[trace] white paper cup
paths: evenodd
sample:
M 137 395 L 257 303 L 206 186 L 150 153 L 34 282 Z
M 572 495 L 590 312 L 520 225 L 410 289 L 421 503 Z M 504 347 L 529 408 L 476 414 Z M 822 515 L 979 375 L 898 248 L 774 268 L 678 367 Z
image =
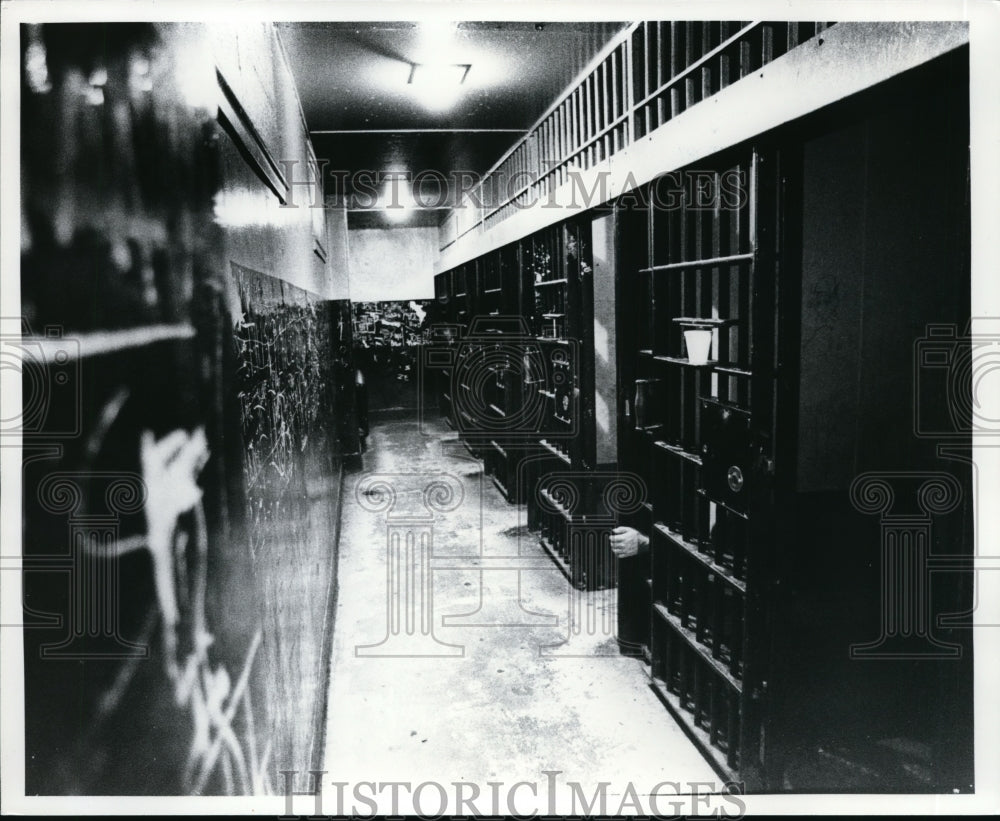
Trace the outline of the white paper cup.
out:
M 709 329 L 689 329 L 684 331 L 684 335 L 687 348 L 689 363 L 697 365 L 702 365 L 708 362 L 712 340 L 712 331 Z

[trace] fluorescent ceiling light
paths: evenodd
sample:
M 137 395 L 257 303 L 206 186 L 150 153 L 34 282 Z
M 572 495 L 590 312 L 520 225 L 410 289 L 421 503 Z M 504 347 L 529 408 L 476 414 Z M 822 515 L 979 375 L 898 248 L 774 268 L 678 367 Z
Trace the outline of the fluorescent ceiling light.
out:
M 471 67 L 469 64 L 437 65 L 433 64 L 412 64 L 408 83 L 417 86 L 428 86 L 436 88 L 451 87 L 462 85 Z
M 444 111 L 455 105 L 459 99 L 471 66 L 467 64 L 412 64 L 408 82 L 413 94 L 425 107 L 433 111 Z

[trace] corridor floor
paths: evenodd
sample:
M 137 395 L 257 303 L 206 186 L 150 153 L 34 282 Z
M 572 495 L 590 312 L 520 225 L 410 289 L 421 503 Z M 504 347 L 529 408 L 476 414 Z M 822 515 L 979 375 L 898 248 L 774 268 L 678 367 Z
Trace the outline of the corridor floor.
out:
M 541 796 L 549 771 L 559 771 L 558 783 L 578 782 L 589 797 L 600 782 L 608 782 L 608 811 L 613 813 L 629 783 L 641 795 L 660 783 L 715 782 L 717 777 L 649 689 L 645 666 L 638 660 L 614 654 L 614 637 L 599 625 L 553 651 L 568 636 L 572 588 L 525 527 L 526 508 L 508 504 L 454 434 L 442 423 L 392 420 L 373 425 L 363 469 L 345 476 L 339 563 L 339 587 L 332 654 L 324 768 L 327 782 L 472 782 L 488 793 L 487 782 L 537 784 Z M 433 638 L 421 641 L 419 620 L 407 634 L 405 618 L 393 640 L 387 642 L 391 577 L 387 572 L 387 530 L 400 516 L 410 523 L 426 510 L 437 505 L 428 591 L 433 593 Z M 601 611 L 609 597 L 597 590 L 575 604 Z M 377 483 L 393 487 L 396 507 L 381 510 Z M 420 591 L 410 591 L 403 578 L 400 596 L 417 599 Z M 422 496 L 422 489 L 435 480 L 443 489 Z

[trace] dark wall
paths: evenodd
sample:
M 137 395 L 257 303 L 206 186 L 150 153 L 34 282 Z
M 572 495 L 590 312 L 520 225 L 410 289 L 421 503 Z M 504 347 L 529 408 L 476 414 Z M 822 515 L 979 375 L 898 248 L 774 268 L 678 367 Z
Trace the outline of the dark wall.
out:
M 781 642 L 772 648 L 772 679 L 786 684 L 775 700 L 775 748 L 788 743 L 771 778 L 789 789 L 809 791 L 828 788 L 920 791 L 972 789 L 972 645 L 968 619 L 938 620 L 972 607 L 972 578 L 968 572 L 929 572 L 927 563 L 908 564 L 910 576 L 891 581 L 885 550 L 891 527 L 929 530 L 925 550 L 933 557 L 973 555 L 971 465 L 938 453 L 940 444 L 969 445 L 968 436 L 931 435 L 916 422 L 916 408 L 930 401 L 935 421 L 950 418 L 946 410 L 968 383 L 945 384 L 921 366 L 917 353 L 931 323 L 953 327 L 952 352 L 959 353 L 970 317 L 967 52 L 962 51 L 923 67 L 787 131 L 787 141 L 802 145 L 801 371 L 796 489 L 778 515 L 792 535 L 778 550 L 772 599 Z M 957 487 L 957 506 L 949 512 L 929 513 L 918 491 L 928 477 L 942 474 Z M 885 509 L 865 509 L 849 494 L 852 483 L 865 472 L 879 473 L 889 492 Z M 853 649 L 894 632 L 886 602 L 899 629 L 906 608 L 908 637 L 886 643 L 880 656 L 852 656 Z M 918 550 L 900 538 L 897 551 Z M 958 650 L 954 657 L 938 651 L 945 645 Z
M 845 488 L 859 471 L 936 462 L 936 443 L 919 442 L 914 431 L 914 403 L 919 387 L 914 366 L 915 344 L 925 336 L 928 324 L 952 323 L 963 336 L 969 313 L 967 164 L 968 148 L 968 104 L 940 71 L 915 89 L 910 81 L 885 98 L 877 113 L 844 117 L 847 123 L 807 139 L 804 145 L 801 382 L 798 481 L 801 492 Z

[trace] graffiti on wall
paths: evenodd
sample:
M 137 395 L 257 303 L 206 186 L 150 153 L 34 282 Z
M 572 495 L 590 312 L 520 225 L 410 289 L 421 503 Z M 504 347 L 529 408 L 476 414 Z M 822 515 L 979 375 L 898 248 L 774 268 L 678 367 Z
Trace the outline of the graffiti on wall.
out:
M 240 316 L 233 318 L 234 380 L 243 455 L 245 530 L 249 560 L 251 606 L 261 615 L 263 674 L 258 680 L 261 697 L 268 703 L 276 738 L 275 766 L 308 760 L 322 730 L 313 717 L 321 713 L 322 688 L 311 683 L 325 681 L 324 645 L 327 637 L 327 593 L 334 573 L 336 520 L 334 507 L 336 463 L 342 450 L 343 425 L 335 410 L 345 408 L 353 372 L 349 358 L 350 328 L 344 320 L 344 304 L 327 301 L 274 277 L 231 262 L 231 276 L 239 298 Z
M 422 345 L 427 341 L 427 316 L 432 300 L 411 300 L 405 301 L 363 302 L 354 303 L 354 343 L 363 347 L 396 347 Z
M 370 408 L 375 410 L 397 406 L 415 406 L 418 348 L 429 341 L 431 314 L 437 305 L 433 300 L 410 300 L 406 301 L 362 302 L 353 304 L 354 359 L 366 379 Z

